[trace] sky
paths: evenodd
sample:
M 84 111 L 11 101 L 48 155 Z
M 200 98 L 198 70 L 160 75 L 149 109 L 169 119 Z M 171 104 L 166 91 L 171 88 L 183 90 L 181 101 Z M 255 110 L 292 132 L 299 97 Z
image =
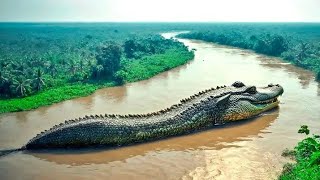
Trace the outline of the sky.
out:
M 0 0 L 0 21 L 11 22 L 82 22 L 163 22 L 320 22 L 320 0 Z

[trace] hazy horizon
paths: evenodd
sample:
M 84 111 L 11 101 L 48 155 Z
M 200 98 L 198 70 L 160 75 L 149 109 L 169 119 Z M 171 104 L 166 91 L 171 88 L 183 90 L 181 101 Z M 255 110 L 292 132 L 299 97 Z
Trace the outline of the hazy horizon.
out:
M 261 1 L 253 0 L 201 0 L 190 2 L 179 0 L 153 0 L 136 0 L 134 1 L 126 0 L 30 0 L 26 1 L 22 0 L 1 0 L 0 5 L 0 22 L 58 22 L 85 22 L 106 22 L 124 23 L 139 22 L 150 22 L 177 23 L 181 22 L 200 23 L 214 23 L 261 22 L 286 22 L 284 23 L 297 22 L 316 23 L 320 22 L 320 1 L 316 0 L 259 0 Z

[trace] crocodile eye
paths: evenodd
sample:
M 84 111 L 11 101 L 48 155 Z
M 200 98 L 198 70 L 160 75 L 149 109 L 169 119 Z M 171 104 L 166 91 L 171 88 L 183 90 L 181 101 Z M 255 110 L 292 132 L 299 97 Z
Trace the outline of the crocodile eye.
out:
M 257 93 L 256 87 L 254 86 L 253 86 L 249 88 L 245 91 L 250 94 L 254 94 Z
M 238 88 L 245 86 L 244 83 L 241 82 L 241 81 L 237 81 L 233 83 L 232 86 Z

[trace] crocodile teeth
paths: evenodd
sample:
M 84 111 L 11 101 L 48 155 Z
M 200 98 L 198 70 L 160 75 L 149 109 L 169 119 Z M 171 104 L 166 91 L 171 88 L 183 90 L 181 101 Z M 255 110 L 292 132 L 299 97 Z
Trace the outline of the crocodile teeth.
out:
M 278 98 L 274 98 L 272 99 L 264 101 L 261 101 L 255 104 L 264 104 L 273 103 L 279 100 L 276 99 Z

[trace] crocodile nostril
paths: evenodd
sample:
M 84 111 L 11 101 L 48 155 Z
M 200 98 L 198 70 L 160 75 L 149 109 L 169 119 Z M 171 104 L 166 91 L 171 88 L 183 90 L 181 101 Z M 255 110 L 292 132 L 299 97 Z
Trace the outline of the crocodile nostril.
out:
M 255 94 L 257 91 L 255 86 L 253 86 L 249 88 L 245 91 L 251 94 Z
M 232 86 L 238 88 L 245 86 L 242 82 L 238 81 L 237 81 L 233 83 Z

